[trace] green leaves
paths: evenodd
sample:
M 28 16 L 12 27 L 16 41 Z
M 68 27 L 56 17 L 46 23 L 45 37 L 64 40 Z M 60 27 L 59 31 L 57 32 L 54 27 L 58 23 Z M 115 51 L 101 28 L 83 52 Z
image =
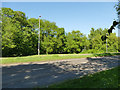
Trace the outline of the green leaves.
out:
M 87 38 L 83 33 L 82 34 L 79 30 L 70 32 L 65 34 L 65 32 L 64 28 L 59 28 L 56 24 L 55 22 L 49 22 L 51 21 L 41 19 L 40 22 L 40 52 L 41 54 L 62 53 L 78 53 L 85 52 L 87 51 L 88 53 L 105 52 L 106 48 L 106 40 L 104 40 L 102 41 L 101 37 L 104 36 L 106 36 L 107 30 L 108 29 L 104 29 L 104 30 L 100 28 L 96 30 L 93 28 L 92 27 L 90 33 Z M 8 8 L 2 8 L 2 13 L 0 13 L 2 17 L 2 22 L 0 22 L 0 26 L 2 26 L 2 55 L 5 56 L 19 56 L 28 55 L 37 54 L 38 45 L 38 41 L 39 23 L 39 19 L 33 18 L 28 19 L 25 14 L 24 12 L 18 11 L 13 11 L 12 9 Z M 120 50 L 118 46 L 118 40 L 115 34 L 113 33 L 107 38 L 108 40 L 108 50 L 111 51 L 115 51 Z
M 116 6 L 115 6 L 118 16 L 118 24 L 119 22 L 118 27 L 118 39 L 119 37 L 118 46 L 118 50 L 120 53 L 120 0 Z
M 85 43 L 87 39 L 85 36 L 86 35 L 82 35 L 84 34 L 79 31 L 72 31 L 72 33 L 69 32 L 66 36 L 66 41 L 65 45 L 66 43 L 66 48 L 67 52 L 74 53 L 80 53 L 83 49 L 85 47 Z
M 12 56 L 27 55 L 32 54 L 34 53 L 35 55 L 35 51 L 34 51 L 36 47 L 31 47 L 34 45 L 33 42 L 37 40 L 34 40 L 38 38 L 32 38 L 37 36 L 33 33 L 36 33 L 34 32 L 35 31 L 31 32 L 31 28 L 26 27 L 30 24 L 26 23 L 28 22 L 26 17 L 25 14 L 25 13 L 18 11 L 14 11 L 9 8 L 2 8 L 2 12 L 3 10 L 2 15 L 3 16 L 2 19 L 3 17 L 2 24 L 2 49 L 3 53 L 2 51 L 3 56 Z M 32 39 L 32 42 L 31 41 Z
M 99 52 L 104 51 L 105 53 L 106 49 L 106 38 L 105 40 L 106 37 L 107 29 L 102 30 L 101 28 L 96 30 L 95 31 L 92 27 L 92 30 L 90 31 L 91 33 L 87 36 L 89 37 L 90 45 L 92 46 L 91 49 L 95 49 L 97 53 L 98 52 L 99 54 Z M 114 52 L 118 51 L 118 40 L 116 35 L 114 34 L 116 33 L 112 33 L 110 34 L 112 35 L 108 36 L 107 41 L 107 46 L 109 47 L 107 47 L 109 52 Z M 101 38 L 102 36 L 102 40 Z

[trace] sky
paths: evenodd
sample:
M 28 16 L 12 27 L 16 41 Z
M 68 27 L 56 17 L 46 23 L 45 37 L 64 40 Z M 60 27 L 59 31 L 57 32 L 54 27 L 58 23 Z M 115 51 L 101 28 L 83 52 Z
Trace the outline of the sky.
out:
M 114 7 L 117 2 L 3 2 L 2 5 L 2 7 L 5 7 L 13 9 L 15 11 L 21 11 L 25 13 L 28 18 L 37 18 L 40 16 L 42 16 L 41 19 L 45 19 L 50 21 L 51 22 L 55 22 L 57 26 L 61 28 L 62 26 L 65 30 L 65 32 L 71 32 L 74 30 L 78 30 L 82 33 L 83 33 L 87 36 L 90 32 L 91 28 L 96 28 L 94 29 L 102 28 L 102 29 L 106 28 L 110 28 L 114 19 L 117 20 L 117 13 Z M 114 31 L 117 35 L 118 37 L 118 30 L 117 27 Z

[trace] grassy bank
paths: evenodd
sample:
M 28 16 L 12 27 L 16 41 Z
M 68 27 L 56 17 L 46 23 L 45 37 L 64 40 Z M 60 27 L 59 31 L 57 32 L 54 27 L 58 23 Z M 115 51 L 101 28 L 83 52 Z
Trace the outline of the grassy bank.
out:
M 80 58 L 94 57 L 103 56 L 109 56 L 116 55 L 120 55 L 120 53 L 105 53 L 103 54 L 85 54 L 87 55 L 81 54 L 59 54 L 45 55 L 39 55 L 41 56 L 36 55 L 30 56 L 16 57 L 6 57 L 2 58 L 2 64 L 7 64 L 18 63 L 31 62 L 44 61 L 59 60 L 65 59 Z
M 51 85 L 47 88 L 116 88 L 120 87 L 120 82 L 118 82 L 118 80 L 120 77 L 120 72 L 117 70 L 120 70 L 120 65 L 119 67 L 113 68 L 113 69 L 100 72 L 97 73 L 84 76 L 82 78 L 70 80 L 65 81 L 57 84 Z

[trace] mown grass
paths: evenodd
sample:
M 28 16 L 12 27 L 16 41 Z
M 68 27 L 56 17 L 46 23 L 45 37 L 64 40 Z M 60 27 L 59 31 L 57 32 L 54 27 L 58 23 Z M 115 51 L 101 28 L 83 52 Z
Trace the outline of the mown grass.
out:
M 18 63 L 33 62 L 44 61 L 59 60 L 65 59 L 80 58 L 94 57 L 103 56 L 109 56 L 116 55 L 120 55 L 120 53 L 105 53 L 103 54 L 90 54 L 86 55 L 78 54 L 59 54 L 45 55 L 39 55 L 41 56 L 36 55 L 30 56 L 16 57 L 6 57 L 2 58 L 2 64 L 9 64 Z
M 120 71 L 119 73 L 120 69 L 120 66 L 109 70 L 108 70 L 100 72 L 97 72 L 97 73 L 84 76 L 78 79 L 75 79 L 69 80 L 59 83 L 48 86 L 48 88 L 116 88 L 120 87 L 120 82 L 118 81 L 120 77 Z
M 37 55 L 33 56 L 21 57 L 17 57 L 3 58 L 2 60 L 2 64 L 7 64 L 18 63 L 31 62 L 45 61 L 58 60 L 66 59 L 79 58 L 91 57 L 95 55 L 90 55 L 84 56 L 80 55 L 74 56 L 73 55 L 69 56 L 64 56 L 52 55 L 48 56 L 50 55 L 44 56 L 35 56 Z

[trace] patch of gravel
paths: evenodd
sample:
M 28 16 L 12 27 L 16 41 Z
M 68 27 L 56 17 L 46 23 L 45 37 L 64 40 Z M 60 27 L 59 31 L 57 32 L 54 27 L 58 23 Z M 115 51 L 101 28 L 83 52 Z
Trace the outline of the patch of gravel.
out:
M 107 57 L 91 58 L 71 59 L 61 60 L 56 61 L 52 61 L 41 63 L 37 62 L 35 63 L 27 64 L 8 66 L 3 66 L 2 72 L 3 71 L 2 75 L 3 81 L 2 80 L 3 86 L 3 88 L 31 88 L 39 86 L 48 86 L 48 85 L 60 82 L 64 80 L 81 77 L 88 74 L 98 72 L 105 70 L 110 69 L 112 68 L 120 65 L 120 56 L 111 56 Z

